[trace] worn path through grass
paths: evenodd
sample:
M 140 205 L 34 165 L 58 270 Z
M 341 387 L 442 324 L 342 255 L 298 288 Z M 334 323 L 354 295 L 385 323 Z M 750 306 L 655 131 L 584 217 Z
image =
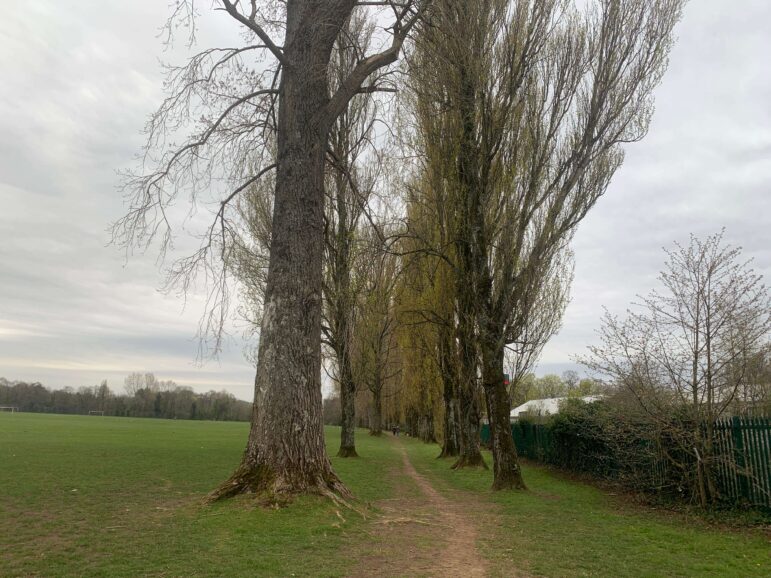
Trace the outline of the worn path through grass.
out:
M 478 578 L 487 576 L 487 563 L 477 549 L 479 530 L 476 522 L 482 513 L 490 508 L 466 492 L 449 498 L 435 489 L 430 480 L 417 472 L 409 457 L 402 438 L 386 437 L 386 442 L 394 447 L 401 457 L 401 463 L 389 473 L 394 488 L 392 498 L 375 502 L 380 514 L 366 531 L 368 538 L 355 552 L 356 567 L 350 576 L 357 578 L 376 578 L 434 576 L 459 576 Z
M 482 470 L 458 472 L 449 469 L 449 461 L 436 459 L 437 447 L 407 439 L 405 446 L 419 473 L 430 479 L 435 487 L 449 495 L 459 492 L 474 495 L 496 513 L 492 517 L 481 511 L 477 522 L 481 528 L 479 548 L 488 561 L 489 575 L 506 577 L 518 572 L 526 575 L 569 578 L 578 577 L 687 577 L 742 578 L 771 576 L 771 543 L 768 533 L 761 529 L 733 531 L 712 527 L 702 519 L 660 512 L 626 503 L 622 495 L 611 495 L 591 485 L 570 480 L 543 467 L 524 466 L 524 474 L 529 490 L 525 492 L 491 492 L 492 472 Z M 485 452 L 486 460 L 491 463 L 490 452 Z

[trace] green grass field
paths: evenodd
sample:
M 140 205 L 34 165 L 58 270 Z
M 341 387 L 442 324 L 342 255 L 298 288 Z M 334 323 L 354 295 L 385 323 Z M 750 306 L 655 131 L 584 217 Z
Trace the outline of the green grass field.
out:
M 303 498 L 280 510 L 258 508 L 247 498 L 202 507 L 201 498 L 228 475 L 239 459 L 247 433 L 247 424 L 25 414 L 0 414 L 0 576 L 345 576 L 357 562 L 345 554 L 367 539 L 367 525 L 376 523 L 376 511 L 366 519 L 320 498 Z M 721 531 L 648 512 L 623 508 L 598 490 L 584 484 L 566 481 L 542 469 L 526 468 L 529 493 L 491 494 L 489 472 L 451 472 L 446 461 L 436 460 L 437 447 L 406 440 L 411 461 L 440 491 L 463 492 L 489 504 L 494 514 L 480 521 L 480 550 L 500 576 L 513 566 L 537 576 L 769 576 L 769 539 L 760 532 Z M 333 460 L 335 469 L 364 504 L 390 496 L 395 484 L 410 484 L 399 478 L 401 459 L 393 443 L 362 434 L 356 438 L 361 459 Z M 329 447 L 336 449 L 339 429 L 327 430 Z
M 186 421 L 24 414 L 1 414 L 0 425 L 0 576 L 291 576 L 344 576 L 347 564 L 333 554 L 363 520 L 356 514 L 341 511 L 346 523 L 341 522 L 332 503 L 319 498 L 300 499 L 281 511 L 256 508 L 247 499 L 203 507 L 200 499 L 235 467 L 245 444 L 248 426 L 243 423 Z M 369 501 L 387 493 L 384 471 L 398 459 L 385 445 L 362 435 L 359 442 L 364 459 L 335 461 L 335 467 L 359 498 Z

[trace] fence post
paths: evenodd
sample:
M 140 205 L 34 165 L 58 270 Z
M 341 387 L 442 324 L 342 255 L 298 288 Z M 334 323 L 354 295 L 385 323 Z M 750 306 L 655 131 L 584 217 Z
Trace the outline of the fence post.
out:
M 750 500 L 749 489 L 749 481 L 746 472 L 746 458 L 744 448 L 743 430 L 741 418 L 737 416 L 733 416 L 732 421 L 732 438 L 734 450 L 736 467 L 737 465 L 741 497 L 747 500 Z

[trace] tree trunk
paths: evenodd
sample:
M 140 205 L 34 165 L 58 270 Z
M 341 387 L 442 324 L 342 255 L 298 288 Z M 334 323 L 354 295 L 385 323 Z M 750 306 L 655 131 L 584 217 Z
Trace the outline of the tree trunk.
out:
M 382 392 L 380 388 L 373 390 L 373 400 L 370 423 L 370 435 L 377 436 L 382 436 Z
M 704 455 L 703 457 L 707 484 L 708 493 L 710 497 L 710 501 L 713 503 L 719 500 L 720 494 L 715 482 L 715 478 L 713 470 L 714 458 L 714 419 L 712 412 L 710 412 L 705 423 L 705 432 Z
M 346 176 L 339 171 L 335 175 L 335 193 L 334 197 L 337 227 L 333 234 L 331 257 L 332 263 L 331 295 L 326 296 L 331 318 L 332 339 L 334 343 L 340 383 L 341 421 L 341 442 L 337 457 L 358 457 L 355 446 L 355 405 L 356 391 L 351 360 L 352 318 L 355 300 L 351 288 L 351 276 L 352 260 L 351 253 L 353 238 L 349 223 L 347 190 L 349 186 Z M 333 130 L 330 147 L 347 168 L 350 146 L 350 133 L 348 127 L 338 119 L 337 130 Z
M 436 443 L 436 439 L 434 433 L 434 429 L 433 416 L 430 414 L 424 414 L 420 416 L 419 425 L 419 438 L 426 443 Z
M 338 223 L 334 236 L 334 264 L 332 284 L 334 289 L 328 298 L 331 311 L 332 340 L 334 344 L 339 374 L 341 410 L 341 442 L 337 457 L 358 457 L 355 447 L 355 409 L 356 388 L 353 373 L 351 357 L 351 319 L 354 299 L 351 293 L 351 236 L 348 227 L 347 207 L 344 192 L 347 185 L 342 182 L 344 178 L 339 174 L 337 178 L 335 199 Z
M 417 438 L 418 430 L 416 417 L 414 411 L 410 410 L 405 417 L 406 434 L 412 437 Z
M 492 425 L 491 427 L 490 417 L 493 413 L 491 402 L 491 398 L 484 386 L 484 379 L 483 380 L 483 391 L 485 392 L 484 397 L 485 407 L 488 425 L 491 432 Z M 492 435 L 491 433 L 487 441 L 487 442 L 482 444 L 485 449 L 492 450 Z M 484 372 L 482 377 L 484 378 Z
M 503 369 L 503 348 L 493 344 L 482 343 L 483 353 L 483 384 L 488 402 L 489 414 L 490 438 L 493 455 L 493 490 L 514 489 L 526 489 L 518 459 L 518 456 L 511 430 L 510 420 L 511 402 L 504 380 Z
M 442 449 L 439 458 L 456 457 L 460 454 L 459 435 L 459 420 L 457 400 L 454 393 L 454 384 L 445 382 L 444 401 L 444 420 Z
M 242 461 L 232 476 L 210 495 L 210 501 L 244 493 L 258 493 L 272 499 L 292 494 L 314 492 L 332 496 L 351 495 L 333 471 L 325 449 L 322 420 L 320 335 L 323 250 L 324 163 L 329 127 L 323 113 L 329 101 L 327 74 L 334 40 L 351 7 L 322 8 L 320 3 L 288 2 L 284 57 L 290 65 L 284 67 L 279 98 L 276 183 L 270 258 L 260 338 L 251 429 Z M 318 12 L 323 21 L 309 21 L 309 12 Z
M 460 452 L 458 458 L 451 468 L 458 469 L 469 467 L 481 467 L 487 470 L 487 466 L 481 453 L 479 434 L 479 420 L 478 403 L 473 391 L 471 391 L 467 388 L 463 388 L 462 392 L 459 398 L 461 411 L 460 428 Z
M 355 447 L 355 409 L 356 389 L 347 348 L 347 344 L 344 344 L 345 351 L 338 355 L 338 361 L 340 373 L 341 430 L 341 442 L 339 450 L 337 454 L 338 457 L 358 457 Z
M 456 461 L 453 465 L 453 469 L 482 467 L 488 469 L 482 454 L 479 439 L 479 403 L 477 394 L 476 375 L 477 363 L 473 337 L 461 332 L 460 345 L 461 353 L 462 375 L 458 390 L 458 403 L 460 411 L 460 422 L 458 430 L 460 434 L 460 452 Z
M 460 411 L 460 422 L 458 430 L 460 434 L 460 451 L 457 461 L 452 465 L 453 469 L 472 467 L 487 467 L 480 448 L 479 439 L 479 404 L 477 398 L 476 371 L 477 366 L 474 342 L 474 336 L 465 332 L 460 335 L 461 363 L 461 382 L 458 388 L 458 403 Z M 467 325 L 462 322 L 461 325 Z
M 707 487 L 706 472 L 704 467 L 703 454 L 703 449 L 700 422 L 700 415 L 697 410 L 694 422 L 695 426 L 694 437 L 694 446 L 696 461 L 696 468 L 697 478 L 696 482 L 700 505 L 702 508 L 706 509 L 709 503 L 708 489 Z
M 440 332 L 440 364 L 443 386 L 444 415 L 442 449 L 438 458 L 457 457 L 460 453 L 460 439 L 459 426 L 460 418 L 458 409 L 457 390 L 457 384 L 455 378 L 457 374 L 454 370 L 455 362 L 453 358 L 454 348 L 451 334 L 448 330 L 443 328 Z
M 477 358 L 476 335 L 474 323 L 474 302 L 473 287 L 466 286 L 459 290 L 459 318 L 457 328 L 457 336 L 459 347 L 459 368 L 458 399 L 460 418 L 459 428 L 460 450 L 458 459 L 452 467 L 456 469 L 467 467 L 482 467 L 487 468 L 480 450 L 479 425 L 480 418 L 478 403 L 477 369 L 478 365 Z M 462 248 L 468 252 L 468 244 L 462 244 Z M 467 256 L 465 269 L 469 271 Z

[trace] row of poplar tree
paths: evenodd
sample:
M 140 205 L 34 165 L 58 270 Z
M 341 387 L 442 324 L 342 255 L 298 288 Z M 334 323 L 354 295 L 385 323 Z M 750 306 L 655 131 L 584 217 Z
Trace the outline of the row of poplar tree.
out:
M 600 0 L 590 3 L 553 0 L 253 1 L 249 3 L 219 0 L 217 14 L 232 18 L 242 32 L 239 44 L 204 49 L 180 67 L 169 67 L 166 99 L 149 121 L 146 161 L 124 181 L 130 208 L 114 229 L 116 241 L 129 247 L 158 241 L 167 249 L 178 227 L 189 231 L 202 219 L 174 221 L 182 196 L 198 209 L 213 206 L 211 223 L 200 231 L 200 250 L 172 264 L 170 282 L 188 290 L 196 280 L 208 280 L 210 309 L 201 326 L 220 349 L 224 323 L 233 309 L 246 318 L 259 336 L 252 426 L 240 466 L 212 495 L 213 500 L 241 493 L 270 494 L 315 492 L 344 498 L 350 494 L 331 468 L 322 436 L 321 363 L 338 385 L 342 412 L 341 455 L 355 455 L 355 391 L 365 388 L 371 393 L 373 412 L 382 419 L 384 407 L 399 407 L 399 418 L 442 440 L 444 455 L 457 455 L 456 468 L 482 466 L 478 430 L 483 413 L 490 421 L 495 489 L 524 487 L 509 426 L 510 386 L 525 376 L 561 321 L 572 277 L 571 238 L 580 222 L 604 192 L 623 159 L 622 146 L 644 137 L 652 114 L 652 93 L 664 71 L 683 0 Z M 168 31 L 196 30 L 196 9 L 182 0 L 169 20 Z
M 443 456 L 457 456 L 454 468 L 484 466 L 478 432 L 483 415 L 491 423 L 496 488 L 523 487 L 509 428 L 512 389 L 519 390 L 546 342 L 559 328 L 572 277 L 572 256 L 568 247 L 576 226 L 605 190 L 623 157 L 619 144 L 643 137 L 651 111 L 650 94 L 664 67 L 671 28 L 678 15 L 679 3 L 607 3 L 603 12 L 582 14 L 557 3 L 491 2 L 439 3 L 431 13 L 431 25 L 420 28 L 392 106 L 391 125 L 397 133 L 390 141 L 374 130 L 382 101 L 370 93 L 354 99 L 332 128 L 329 143 L 331 161 L 326 176 L 325 251 L 322 334 L 330 369 L 340 393 L 342 434 L 339 456 L 355 456 L 356 392 L 367 391 L 366 418 L 374 434 L 380 432 L 383 423 L 405 423 L 410 432 L 426 440 L 439 439 Z M 333 78 L 345 78 L 371 39 L 371 24 L 361 16 L 346 22 L 347 40 L 333 51 Z M 386 151 L 371 149 L 387 140 Z

